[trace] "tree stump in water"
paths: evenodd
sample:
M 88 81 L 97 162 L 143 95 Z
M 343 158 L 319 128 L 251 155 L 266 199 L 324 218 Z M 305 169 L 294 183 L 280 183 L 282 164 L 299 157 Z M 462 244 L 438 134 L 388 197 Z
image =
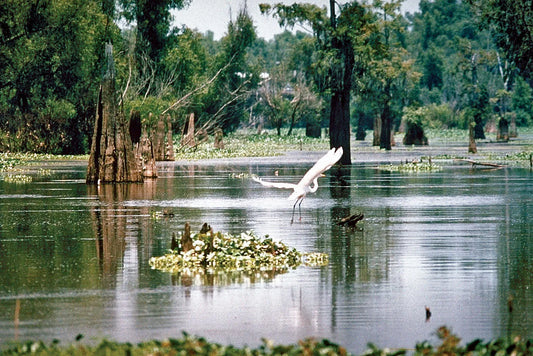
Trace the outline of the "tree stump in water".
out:
M 166 136 L 165 127 L 165 120 L 163 115 L 160 115 L 155 125 L 155 127 L 152 131 L 152 141 L 153 143 L 155 160 L 160 161 L 164 161 L 165 151 L 165 140 Z
M 373 127 L 373 146 L 380 146 L 381 138 L 381 120 L 378 114 L 374 116 Z
M 403 139 L 403 145 L 413 145 L 417 146 L 424 145 L 428 145 L 428 140 L 425 134 L 422 126 L 420 123 L 409 121 L 407 121 L 407 131 Z
M 192 238 L 191 239 L 190 225 L 187 221 L 185 224 L 184 233 L 181 237 L 181 251 L 186 252 L 193 249 L 194 248 Z
M 509 141 L 509 123 L 505 117 L 506 116 L 501 116 L 498 122 L 497 135 L 497 140 L 500 141 L 505 141 L 505 142 Z
M 136 155 L 138 159 L 142 164 L 143 176 L 149 178 L 157 178 L 157 169 L 153 142 L 148 136 L 146 129 L 142 136 L 140 144 L 139 143 L 137 153 Z
M 515 113 L 512 113 L 508 115 L 510 115 L 510 119 L 509 136 L 511 138 L 515 138 L 519 135 L 517 134 L 516 119 L 516 115 Z
M 148 137 L 146 127 L 142 127 L 141 121 L 141 116 L 139 111 L 133 110 L 130 115 L 130 134 L 132 141 L 135 158 L 140 166 L 143 177 L 150 178 L 157 178 L 157 169 L 155 161 L 154 152 L 152 141 Z
M 143 178 L 140 166 L 135 158 L 132 141 L 130 135 L 129 124 L 123 113 L 117 105 L 115 85 L 115 72 L 111 44 L 106 44 L 105 53 L 107 60 L 107 69 L 101 84 L 98 97 L 95 124 L 88 165 L 86 182 L 90 184 L 99 183 L 142 182 Z
M 474 130 L 475 124 L 473 121 L 469 126 L 469 143 L 468 152 L 471 153 L 477 153 L 477 148 L 474 136 Z
M 172 129 L 171 118 L 169 114 L 165 115 L 160 115 L 155 127 L 149 129 L 150 132 L 152 132 L 152 138 L 154 149 L 155 161 L 174 161 L 174 149 L 172 135 Z

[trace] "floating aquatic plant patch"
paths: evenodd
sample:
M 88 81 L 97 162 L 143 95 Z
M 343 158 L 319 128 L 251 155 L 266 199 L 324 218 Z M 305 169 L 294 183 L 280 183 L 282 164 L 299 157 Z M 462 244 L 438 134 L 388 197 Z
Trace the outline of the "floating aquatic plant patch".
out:
M 8 174 L 3 177 L 3 181 L 10 183 L 23 184 L 32 182 L 32 177 L 28 175 L 24 174 Z
M 150 266 L 155 269 L 173 273 L 186 272 L 199 272 L 212 273 L 241 271 L 245 272 L 262 271 L 275 271 L 281 273 L 301 265 L 314 266 L 322 266 L 328 264 L 328 255 L 321 253 L 302 253 L 280 241 L 275 240 L 267 236 L 260 238 L 250 231 L 235 235 L 219 232 L 215 233 L 211 230 L 206 232 L 199 232 L 186 239 L 182 233 L 176 246 L 166 254 L 158 257 L 152 257 L 149 261 Z
M 379 165 L 377 169 L 393 172 L 420 173 L 418 172 L 434 172 L 441 171 L 442 167 L 433 163 L 429 160 L 430 161 L 425 161 L 409 162 L 395 165 L 391 164 L 387 165 Z

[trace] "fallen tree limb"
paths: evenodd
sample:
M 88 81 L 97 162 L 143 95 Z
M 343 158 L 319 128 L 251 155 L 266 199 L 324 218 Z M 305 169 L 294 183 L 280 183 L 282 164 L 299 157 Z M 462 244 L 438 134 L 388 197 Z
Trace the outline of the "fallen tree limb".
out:
M 461 161 L 469 163 L 473 165 L 474 166 L 476 165 L 493 167 L 500 168 L 502 168 L 506 166 L 504 165 L 499 164 L 484 162 L 478 162 L 473 160 L 467 159 L 454 159 L 457 161 Z

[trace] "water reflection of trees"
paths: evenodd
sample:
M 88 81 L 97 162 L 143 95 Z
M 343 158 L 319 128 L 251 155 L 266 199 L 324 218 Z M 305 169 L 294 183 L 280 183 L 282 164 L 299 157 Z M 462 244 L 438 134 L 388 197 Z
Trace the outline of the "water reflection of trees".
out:
M 500 315 L 505 315 L 506 321 L 506 331 L 509 336 L 514 335 L 528 336 L 533 332 L 531 321 L 533 317 L 531 313 L 531 301 L 533 301 L 533 243 L 533 223 L 531 219 L 533 215 L 533 207 L 530 202 L 533 191 L 532 187 L 523 186 L 525 191 L 513 189 L 513 181 L 516 177 L 510 178 L 506 169 L 500 189 L 504 190 L 501 194 L 508 197 L 502 208 L 503 218 L 500 225 L 500 233 L 503 238 L 498 245 L 499 265 L 499 282 L 498 294 L 500 309 Z M 502 327 L 498 322 L 494 325 L 498 329 Z M 511 306 L 512 311 L 508 310 Z
M 354 285 L 378 284 L 389 278 L 391 262 L 391 248 L 389 220 L 392 212 L 387 208 L 380 209 L 378 217 L 372 215 L 376 212 L 366 211 L 360 204 L 361 198 L 371 196 L 374 192 L 359 188 L 353 189 L 355 179 L 359 180 L 375 179 L 375 172 L 370 172 L 371 177 L 368 170 L 357 170 L 357 167 L 344 167 L 333 169 L 330 182 L 330 194 L 337 204 L 331 208 L 330 221 L 331 226 L 330 267 L 328 271 L 332 275 L 327 277 L 331 282 L 331 326 L 334 331 L 340 327 L 346 311 L 338 307 L 345 305 L 347 300 L 358 300 L 361 306 L 369 303 L 365 288 L 359 288 Z M 354 228 L 338 226 L 336 222 L 345 217 L 357 213 L 363 213 L 366 217 Z M 383 190 L 385 195 L 393 193 L 386 188 Z M 353 174 L 355 169 L 358 175 Z M 356 318 L 361 316 L 352 316 Z
M 104 286 L 116 286 L 119 282 L 122 269 L 122 276 L 129 271 L 139 275 L 139 261 L 148 261 L 150 257 L 167 252 L 170 247 L 171 233 L 182 231 L 184 221 L 191 222 L 193 232 L 198 231 L 204 214 L 214 215 L 209 205 L 202 209 L 183 206 L 174 207 L 171 202 L 176 199 L 190 201 L 195 199 L 204 200 L 208 203 L 210 199 L 240 199 L 244 194 L 241 179 L 231 179 L 228 172 L 228 180 L 220 180 L 220 172 L 230 169 L 226 166 L 185 165 L 164 167 L 158 179 L 140 184 L 128 184 L 88 186 L 89 194 L 98 197 L 98 203 L 90 210 L 95 234 L 96 250 Z M 278 274 L 287 272 L 285 269 L 275 271 L 239 272 L 184 272 L 175 274 L 159 273 L 150 274 L 151 278 L 166 280 L 170 279 L 172 284 L 187 286 L 199 285 L 208 286 L 222 286 L 234 284 L 241 284 L 245 285 L 270 281 Z M 248 210 L 244 207 L 232 209 L 220 209 L 223 216 L 216 221 L 229 226 L 215 226 L 216 230 L 231 231 L 233 224 L 239 233 L 248 229 Z M 173 213 L 173 218 L 154 216 L 154 212 L 162 213 L 161 209 Z M 153 206 L 148 202 L 160 200 L 163 207 Z M 135 201 L 147 202 L 140 204 L 127 204 Z M 154 236 L 162 234 L 164 238 L 155 239 Z M 137 258 L 127 258 L 133 255 Z
M 128 207 L 124 203 L 129 200 L 149 200 L 154 198 L 156 185 L 154 180 L 148 180 L 142 184 L 109 184 L 88 186 L 88 194 L 96 196 L 98 201 L 91 210 L 91 215 L 95 237 L 96 253 L 104 286 L 112 286 L 116 284 L 117 272 L 120 268 L 125 269 L 132 268 L 127 264 L 135 264 L 134 269 L 138 270 L 139 245 L 144 246 L 149 250 L 153 239 L 153 225 L 151 220 L 143 218 L 150 215 L 150 207 L 146 206 L 134 207 Z M 125 254 L 130 254 L 133 258 L 124 260 Z M 142 244 L 137 243 L 142 239 Z
M 360 212 L 366 215 L 364 220 L 375 219 L 362 209 L 358 203 L 360 196 L 370 194 L 361 190 L 352 191 L 352 167 L 342 167 L 333 170 L 331 178 L 330 191 L 333 200 L 344 202 L 331 208 L 331 231 L 332 240 L 331 244 L 332 276 L 334 281 L 343 284 L 374 282 L 379 282 L 389 277 L 390 263 L 390 246 L 387 217 L 391 215 L 388 208 L 382 209 L 382 215 L 378 226 L 361 221 L 357 228 L 341 227 L 336 224 L 339 219 Z M 366 171 L 362 170 L 358 172 L 357 179 L 365 179 Z
M 245 207 L 237 206 L 233 208 L 221 206 L 221 201 L 227 201 L 229 205 L 233 201 L 237 201 L 246 197 L 247 191 L 243 186 L 249 178 L 231 178 L 232 173 L 236 175 L 247 172 L 250 168 L 246 166 L 233 166 L 226 164 L 213 165 L 191 164 L 175 165 L 172 171 L 168 169 L 163 177 L 168 177 L 173 179 L 163 179 L 158 182 L 158 186 L 164 187 L 172 183 L 172 187 L 168 190 L 168 196 L 172 196 L 173 200 L 168 203 L 173 204 L 177 201 L 186 201 L 192 203 L 202 202 L 206 206 L 188 208 L 183 206 L 177 211 L 176 218 L 182 225 L 186 220 L 194 227 L 206 222 L 213 226 L 217 231 L 221 230 L 229 232 L 239 232 L 248 230 L 252 228 L 249 217 L 249 212 Z M 225 180 L 223 172 L 228 172 Z M 206 221 L 205 215 L 208 215 L 210 220 Z M 213 214 L 213 209 L 216 209 L 216 214 Z M 213 202 L 218 205 L 211 206 Z

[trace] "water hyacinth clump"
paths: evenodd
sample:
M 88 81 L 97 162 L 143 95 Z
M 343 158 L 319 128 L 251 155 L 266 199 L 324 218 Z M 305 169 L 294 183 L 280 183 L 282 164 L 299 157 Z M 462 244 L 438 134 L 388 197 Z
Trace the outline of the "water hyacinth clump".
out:
M 24 174 L 8 174 L 3 177 L 4 181 L 9 183 L 22 184 L 31 183 L 32 181 L 32 177 L 28 175 Z
M 426 161 L 418 161 L 408 162 L 400 164 L 395 165 L 391 164 L 387 165 L 382 165 L 378 166 L 378 169 L 391 172 L 417 173 L 424 172 L 437 172 L 442 170 L 442 167 L 431 162 L 431 159 Z
M 162 256 L 150 258 L 149 263 L 152 268 L 168 272 L 175 273 L 184 271 L 214 273 L 221 271 L 229 272 L 238 271 L 248 272 L 257 271 L 270 271 L 283 272 L 303 264 L 311 266 L 318 266 L 327 264 L 328 260 L 327 255 L 319 253 L 302 253 L 281 242 L 268 237 L 260 239 L 252 231 L 235 235 L 219 232 L 198 233 L 191 237 L 192 241 L 192 247 L 186 251 L 180 242 L 174 250 Z

